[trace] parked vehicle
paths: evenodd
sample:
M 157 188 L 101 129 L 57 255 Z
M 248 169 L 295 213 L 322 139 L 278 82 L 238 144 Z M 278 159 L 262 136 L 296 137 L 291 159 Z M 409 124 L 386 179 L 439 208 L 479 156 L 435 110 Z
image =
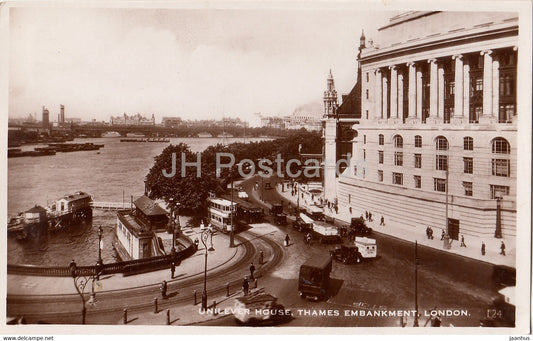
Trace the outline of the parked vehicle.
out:
M 300 267 L 298 287 L 298 290 L 300 297 L 305 298 L 310 297 L 316 300 L 327 298 L 329 290 L 330 280 L 330 275 L 332 268 L 332 262 L 331 257 L 317 256 L 308 260 Z
M 300 214 L 293 223 L 293 228 L 299 231 L 300 232 L 307 232 L 312 230 L 312 226 L 313 220 L 303 213 L 300 213 Z
M 324 209 L 314 205 L 311 205 L 307 207 L 306 211 L 308 216 L 314 220 L 324 220 Z
M 377 247 L 376 240 L 374 239 L 363 237 L 355 237 L 354 245 L 358 248 L 360 254 L 363 259 L 376 258 L 377 254 Z
M 354 234 L 356 236 L 364 236 L 368 235 L 372 233 L 372 228 L 367 227 L 365 222 L 364 219 L 359 217 L 360 218 L 352 218 L 351 220 L 350 229 L 350 233 Z
M 332 225 L 326 223 L 322 221 L 314 221 L 312 224 L 312 231 L 313 237 L 317 239 L 321 243 L 339 243 L 342 241 L 339 233 L 336 227 Z
M 271 215 L 273 216 L 276 223 L 276 224 L 281 225 L 285 225 L 287 222 L 287 217 L 285 213 L 283 213 L 283 206 L 280 204 L 273 204 L 271 209 L 270 210 Z
M 342 262 L 346 264 L 356 263 L 360 263 L 363 258 L 359 251 L 358 247 L 354 246 L 340 245 L 335 248 L 335 249 L 330 251 L 330 255 L 332 258 Z
M 283 305 L 277 303 L 277 299 L 275 296 L 261 292 L 256 292 L 249 295 L 237 298 L 234 305 L 233 314 L 236 321 L 240 324 L 246 324 L 250 325 L 255 324 L 265 324 L 263 323 L 273 324 L 280 322 L 290 317 L 290 311 L 285 309 Z

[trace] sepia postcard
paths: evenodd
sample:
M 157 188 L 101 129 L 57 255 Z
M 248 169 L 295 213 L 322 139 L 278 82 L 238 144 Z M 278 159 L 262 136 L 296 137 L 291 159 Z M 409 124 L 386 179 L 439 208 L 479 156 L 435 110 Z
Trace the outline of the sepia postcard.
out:
M 10 1 L 0 2 L 1 85 L 3 176 L 0 217 L 7 231 L 2 235 L 1 333 L 10 340 L 51 340 L 62 335 L 189 334 L 338 334 L 529 335 L 531 331 L 531 167 L 532 10 L 530 1 L 457 1 L 453 2 L 367 1 L 351 2 L 219 1 Z

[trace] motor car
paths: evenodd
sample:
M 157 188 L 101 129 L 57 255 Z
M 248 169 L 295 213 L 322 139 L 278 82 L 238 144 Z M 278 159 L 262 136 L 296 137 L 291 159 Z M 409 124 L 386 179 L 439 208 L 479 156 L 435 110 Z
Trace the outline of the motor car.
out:
M 340 245 L 334 249 L 330 250 L 330 254 L 331 258 L 342 262 L 346 264 L 359 263 L 361 262 L 363 258 L 359 251 L 358 247 L 354 246 Z
M 233 315 L 237 323 L 243 325 L 252 325 L 275 324 L 282 322 L 291 317 L 291 312 L 285 308 L 282 304 L 278 303 L 276 296 L 259 291 L 236 299 L 234 304 Z

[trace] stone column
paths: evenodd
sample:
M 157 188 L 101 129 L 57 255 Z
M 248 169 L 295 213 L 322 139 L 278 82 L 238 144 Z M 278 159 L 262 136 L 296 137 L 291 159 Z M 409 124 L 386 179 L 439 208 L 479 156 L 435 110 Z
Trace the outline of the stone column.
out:
M 493 78 L 493 65 L 492 50 L 486 50 L 481 52 L 484 57 L 483 80 L 483 117 L 493 117 L 493 103 L 492 92 L 493 88 L 492 84 Z
M 398 76 L 398 101 L 397 99 L 398 105 L 398 118 L 403 120 L 403 106 L 404 98 L 403 100 L 404 92 L 403 94 L 404 88 L 404 78 L 403 73 L 399 73 Z
M 463 114 L 465 118 L 465 120 L 469 120 L 470 106 L 469 99 L 470 101 L 470 90 L 471 86 L 470 77 L 470 66 L 468 63 L 464 63 L 463 68 Z
M 388 104 L 388 80 L 386 76 L 387 75 L 382 75 L 382 111 L 381 116 L 382 120 L 387 118 Z
M 408 117 L 411 118 L 415 118 L 416 116 L 416 66 L 414 62 L 406 63 L 409 68 L 408 91 Z
M 442 121 L 444 117 L 444 96 L 445 92 L 444 83 L 445 85 L 444 78 L 444 69 L 441 64 L 438 68 L 438 100 L 437 111 L 437 115 L 441 120 Z
M 452 57 L 455 61 L 455 78 L 454 101 L 454 112 L 452 118 L 451 116 L 451 121 L 458 121 L 453 119 L 457 118 L 460 121 L 464 119 L 463 112 L 463 94 L 464 96 L 463 89 L 463 55 L 455 55 Z
M 499 117 L 499 66 L 499 61 L 497 58 L 493 58 L 492 68 L 493 66 L 492 74 L 493 72 L 492 79 L 493 86 L 492 91 L 492 104 L 494 116 L 497 120 Z M 508 120 L 512 119 L 510 117 L 506 119 Z
M 375 70 L 376 80 L 376 87 L 375 85 L 376 94 L 375 98 L 376 114 L 375 119 L 380 119 L 382 116 L 382 74 L 380 69 Z
M 438 100 L 438 65 L 436 59 L 431 59 L 427 61 L 430 65 L 430 109 L 429 118 L 427 118 L 430 122 L 426 121 L 427 124 L 437 124 L 437 118 L 438 112 L 437 114 Z
M 422 98 L 423 92 L 422 94 L 423 89 L 422 84 L 422 72 L 420 68 L 417 68 L 416 75 L 416 115 L 419 121 L 422 121 L 422 115 L 423 117 L 422 108 Z
M 390 82 L 390 90 L 391 94 L 390 99 L 390 114 L 391 118 L 398 118 L 398 81 L 397 66 L 391 66 L 390 69 L 391 73 Z

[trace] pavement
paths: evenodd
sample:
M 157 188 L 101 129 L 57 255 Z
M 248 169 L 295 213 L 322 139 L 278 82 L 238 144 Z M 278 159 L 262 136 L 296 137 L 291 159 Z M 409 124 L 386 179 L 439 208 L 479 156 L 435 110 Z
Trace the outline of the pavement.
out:
M 233 314 L 232 309 L 235 303 L 235 298 L 243 296 L 242 290 L 233 290 L 228 297 L 225 293 L 217 295 L 209 294 L 207 311 L 202 311 L 200 302 L 202 297 L 198 295 L 198 304 L 183 303 L 174 305 L 170 308 L 163 309 L 156 314 L 152 311 L 138 312 L 130 312 L 127 316 L 127 325 L 190 325 L 216 319 Z M 156 271 L 130 276 L 119 274 L 104 276 L 100 279 L 101 289 L 96 292 L 97 294 L 108 291 L 119 291 L 150 286 L 160 286 L 162 281 L 166 280 L 169 286 L 187 278 L 203 274 L 205 249 L 201 242 L 199 250 L 176 267 L 175 277 L 171 280 L 170 269 Z M 26 276 L 8 274 L 7 283 L 7 289 L 8 295 L 22 295 L 29 299 L 34 295 L 60 295 L 77 294 L 72 278 L 66 277 Z M 239 261 L 245 253 L 245 249 L 243 245 L 233 248 L 229 248 L 229 236 L 219 233 L 214 233 L 213 240 L 214 251 L 208 251 L 208 271 L 227 266 Z M 280 243 L 283 237 L 276 227 L 268 223 L 254 224 L 254 233 L 261 235 L 272 235 L 276 233 Z M 200 228 L 182 229 L 191 239 L 200 238 Z M 266 285 L 273 285 L 265 283 L 258 287 L 257 282 L 251 282 L 250 287 L 250 292 L 263 291 Z M 124 324 L 123 317 L 111 323 Z M 260 273 L 262 266 L 257 263 L 257 272 Z M 265 264 L 269 260 L 268 250 L 265 259 Z M 89 293 L 90 289 L 86 289 L 84 293 Z
M 384 215 L 385 226 L 380 225 L 381 214 L 373 212 L 373 221 L 366 220 L 366 224 L 376 232 L 413 242 L 417 241 L 418 244 L 451 253 L 498 265 L 503 265 L 512 267 L 516 267 L 516 238 L 510 238 L 500 239 L 494 238 L 484 239 L 471 235 L 465 238 L 466 247 L 460 247 L 460 241 L 453 241 L 450 249 L 444 249 L 444 243 L 441 239 L 441 229 L 433 228 L 434 239 L 428 239 L 426 235 L 426 226 L 406 226 Z M 349 208 L 340 206 L 337 214 L 334 210 L 325 207 L 324 212 L 327 216 L 335 218 L 336 221 L 340 221 L 346 224 L 350 224 L 352 217 L 356 217 L 365 216 L 365 212 L 352 211 L 350 215 Z M 295 208 L 297 203 L 297 197 L 291 195 L 291 190 L 286 188 L 283 192 L 281 184 L 277 184 L 276 189 L 280 195 L 290 202 Z M 300 198 L 299 204 L 302 210 L 314 202 L 310 194 L 304 191 L 299 191 L 304 194 L 304 198 Z M 506 256 L 500 255 L 500 246 L 503 239 L 506 246 Z M 486 246 L 486 255 L 481 255 L 481 245 L 483 241 Z
M 236 299 L 244 296 L 242 290 L 233 290 L 228 297 L 226 294 L 214 295 L 209 293 L 207 310 L 201 310 L 200 297 L 198 297 L 198 304 L 194 305 L 190 304 L 177 306 L 156 313 L 152 312 L 147 312 L 135 314 L 128 317 L 128 325 L 192 325 L 225 317 L 229 315 L 233 315 L 233 311 Z M 252 224 L 254 233 L 261 235 L 267 235 L 281 244 L 284 234 L 276 227 L 268 223 L 262 223 L 260 224 Z M 264 288 L 275 287 L 275 279 L 263 277 L 260 273 L 262 267 L 257 263 L 258 281 L 250 283 L 250 294 L 258 292 L 268 292 Z M 220 237 L 225 239 L 222 245 L 227 245 L 228 236 L 222 235 Z M 120 319 L 116 324 L 123 324 L 123 319 Z M 170 318 L 166 317 L 168 313 Z
M 202 274 L 204 267 L 204 248 L 201 242 L 198 251 L 192 256 L 182 261 L 180 265 L 176 267 L 175 278 L 171 279 L 170 269 L 156 271 L 130 276 L 124 276 L 120 274 L 106 275 L 101 277 L 101 292 L 116 290 L 124 290 L 157 284 L 158 285 L 165 279 L 169 284 L 196 275 Z M 7 274 L 7 291 L 8 295 L 54 295 L 77 294 L 72 278 L 66 277 L 28 276 Z M 208 251 L 208 269 L 213 270 L 229 263 L 238 261 L 244 252 L 244 247 L 228 248 L 228 237 L 215 232 L 213 239 L 214 251 Z M 193 229 L 183 229 L 183 232 L 187 234 L 193 241 L 196 237 L 200 240 L 200 228 Z

